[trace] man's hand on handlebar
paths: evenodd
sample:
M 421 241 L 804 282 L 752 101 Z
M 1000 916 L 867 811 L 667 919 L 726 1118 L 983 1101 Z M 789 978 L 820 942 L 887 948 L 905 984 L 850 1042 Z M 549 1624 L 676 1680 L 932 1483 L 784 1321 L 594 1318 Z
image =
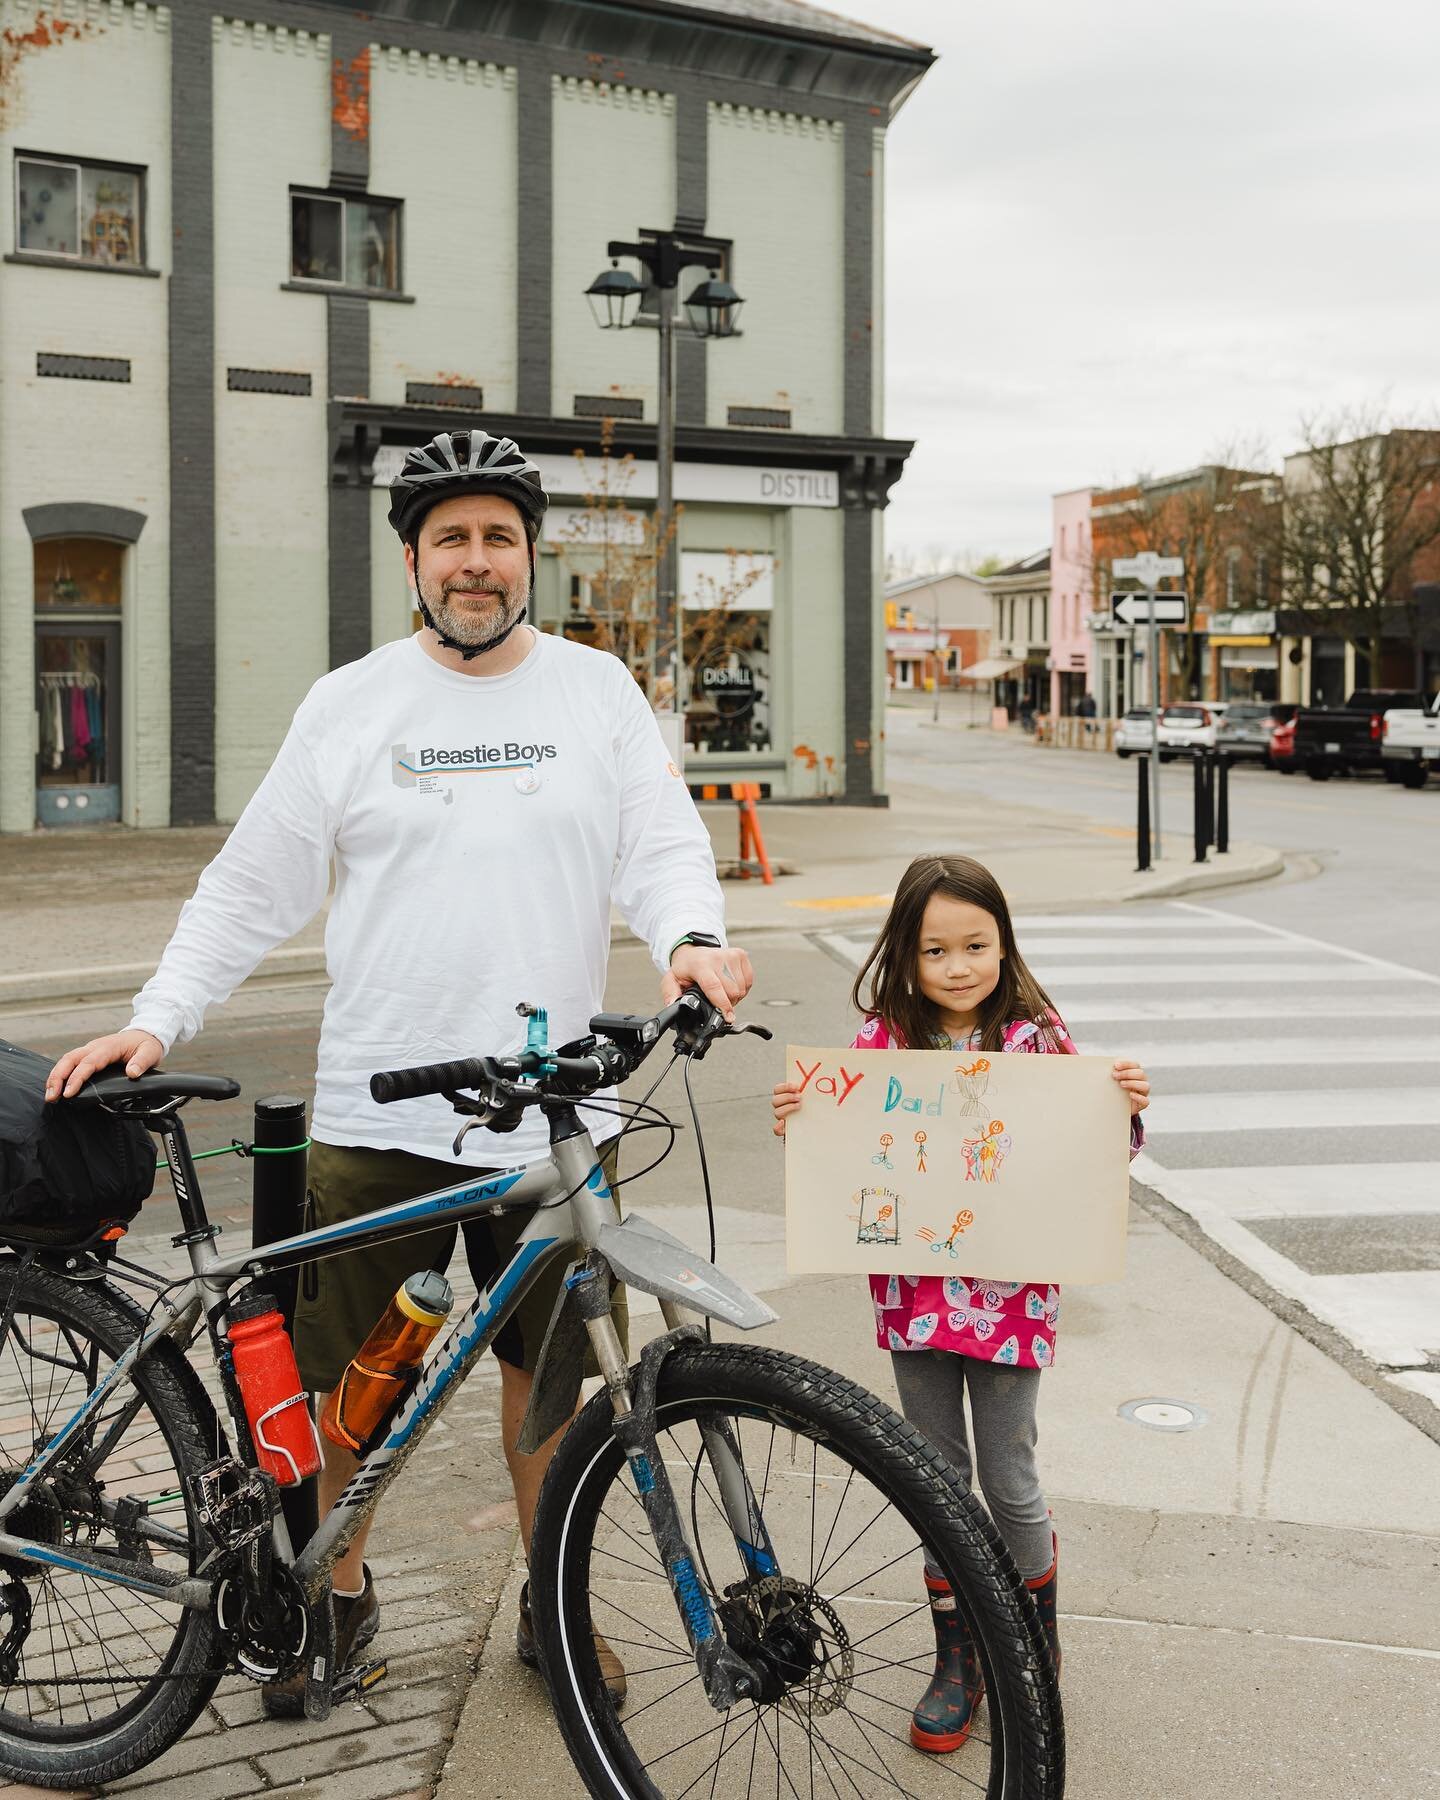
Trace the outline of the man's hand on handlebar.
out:
M 754 975 L 748 954 L 734 946 L 719 949 L 683 944 L 674 951 L 669 970 L 661 981 L 661 1005 L 669 1005 L 687 989 L 696 988 L 719 1009 L 728 1024 L 734 1024 L 736 1004 L 745 998 L 753 986 Z

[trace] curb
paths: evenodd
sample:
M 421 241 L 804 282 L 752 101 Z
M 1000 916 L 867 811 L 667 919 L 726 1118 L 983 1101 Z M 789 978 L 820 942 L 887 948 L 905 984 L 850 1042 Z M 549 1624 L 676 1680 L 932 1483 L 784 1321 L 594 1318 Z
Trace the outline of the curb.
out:
M 103 1004 L 118 1000 L 128 1001 L 154 974 L 154 961 L 40 971 L 0 979 L 0 1011 L 16 1009 L 28 1003 Z M 1285 859 L 1279 851 L 1267 850 L 1260 860 L 1235 869 L 1213 864 L 1197 865 L 1152 884 L 1142 879 L 1108 896 L 1091 895 L 1079 900 L 1058 896 L 1045 902 L 1050 909 L 1172 897 L 1197 891 L 1270 879 L 1284 872 Z M 731 916 L 726 927 L 732 937 L 831 929 L 883 915 L 884 907 L 861 907 L 831 912 L 795 907 L 792 916 L 766 919 Z M 237 992 L 251 984 L 318 977 L 326 973 L 324 946 L 283 947 L 271 952 Z M 611 921 L 611 946 L 638 942 L 622 922 Z

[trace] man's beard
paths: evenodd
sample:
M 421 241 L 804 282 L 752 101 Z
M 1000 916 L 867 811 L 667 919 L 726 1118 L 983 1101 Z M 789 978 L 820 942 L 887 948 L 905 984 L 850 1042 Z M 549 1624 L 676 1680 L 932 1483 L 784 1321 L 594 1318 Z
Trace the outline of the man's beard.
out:
M 525 611 L 529 597 L 528 577 L 514 589 L 500 583 L 436 583 L 420 575 L 418 579 L 419 592 L 438 632 L 473 651 L 483 652 L 504 639 Z M 479 610 L 471 606 L 450 604 L 450 597 L 456 594 L 485 595 L 494 603 Z

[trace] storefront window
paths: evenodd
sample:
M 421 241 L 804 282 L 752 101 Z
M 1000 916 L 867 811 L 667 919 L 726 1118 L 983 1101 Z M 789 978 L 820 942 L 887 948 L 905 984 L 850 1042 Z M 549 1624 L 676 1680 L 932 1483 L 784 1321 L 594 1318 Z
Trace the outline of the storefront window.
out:
M 110 729 L 109 641 L 102 635 L 44 632 L 37 639 L 39 730 L 38 786 L 42 789 L 66 790 L 115 784 L 116 757 Z M 99 816 L 88 796 L 71 793 L 69 811 Z
M 141 172 L 95 164 L 16 157 L 16 246 L 19 250 L 115 266 L 141 266 Z
M 772 749 L 771 642 L 774 561 L 770 555 L 727 552 L 684 552 L 681 557 L 681 585 L 684 610 L 683 675 L 687 746 L 699 752 L 728 755 L 768 752 Z
M 34 554 L 34 601 L 37 613 L 96 609 L 118 611 L 121 601 L 121 572 L 124 546 L 94 539 L 53 539 L 36 544 Z
M 292 192 L 292 278 L 327 282 L 380 291 L 398 292 L 400 287 L 399 226 L 399 202 Z

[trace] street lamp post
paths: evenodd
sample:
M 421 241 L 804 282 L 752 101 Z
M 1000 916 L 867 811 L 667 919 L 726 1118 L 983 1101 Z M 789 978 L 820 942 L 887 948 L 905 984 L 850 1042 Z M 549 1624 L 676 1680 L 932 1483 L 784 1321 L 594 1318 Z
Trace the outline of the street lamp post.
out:
M 716 271 L 716 251 L 690 244 L 674 231 L 655 231 L 636 242 L 611 241 L 606 248 L 613 264 L 585 290 L 597 323 L 603 329 L 625 329 L 635 324 L 646 287 L 633 274 L 618 267 L 618 258 L 635 259 L 646 269 L 658 297 L 659 360 L 657 385 L 656 606 L 652 701 L 658 697 L 664 643 L 670 638 L 671 707 L 680 712 L 681 631 L 677 613 L 676 546 L 673 525 L 673 482 L 675 431 L 673 366 L 674 320 L 673 296 L 685 268 L 705 267 L 709 276 L 697 285 L 685 302 L 689 330 L 699 337 L 714 338 L 733 336 L 743 299 Z

